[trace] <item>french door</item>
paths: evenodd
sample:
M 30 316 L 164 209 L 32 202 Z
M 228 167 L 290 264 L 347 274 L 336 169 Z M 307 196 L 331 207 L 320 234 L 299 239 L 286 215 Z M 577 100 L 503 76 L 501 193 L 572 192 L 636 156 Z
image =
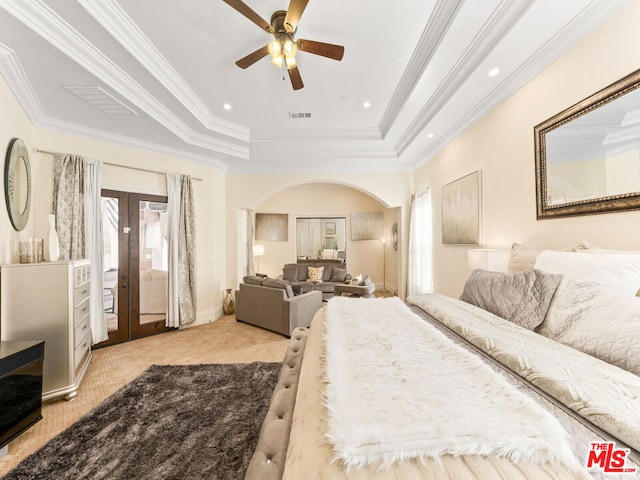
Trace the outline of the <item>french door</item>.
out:
M 102 189 L 102 207 L 104 246 L 103 301 L 109 339 L 96 346 L 105 346 L 168 330 L 165 326 L 167 297 L 168 258 L 167 249 L 167 198 L 162 196 L 108 190 Z

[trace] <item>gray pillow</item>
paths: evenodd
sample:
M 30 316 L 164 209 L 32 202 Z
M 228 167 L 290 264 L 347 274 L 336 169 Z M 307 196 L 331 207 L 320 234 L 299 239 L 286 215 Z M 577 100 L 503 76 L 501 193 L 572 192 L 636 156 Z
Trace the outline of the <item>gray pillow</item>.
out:
M 244 276 L 242 281 L 246 284 L 258 285 L 262 285 L 265 278 L 263 277 L 252 275 L 254 276 Z
M 265 279 L 263 286 L 273 288 L 279 288 L 285 290 L 288 299 L 294 297 L 294 293 L 290 284 L 283 280 L 275 279 Z
M 484 270 L 475 270 L 466 281 L 460 300 L 474 305 L 530 330 L 535 330 L 544 320 L 552 298 L 563 277 L 558 274 L 552 274 L 539 270 L 528 270 L 511 273 L 491 272 Z
M 293 282 L 297 281 L 298 268 L 297 265 L 285 265 L 283 268 L 283 276 L 284 280 L 288 281 Z
M 347 273 L 346 269 L 339 268 L 335 267 L 332 267 L 331 277 L 330 277 L 329 281 L 334 282 L 342 282 L 346 281 Z

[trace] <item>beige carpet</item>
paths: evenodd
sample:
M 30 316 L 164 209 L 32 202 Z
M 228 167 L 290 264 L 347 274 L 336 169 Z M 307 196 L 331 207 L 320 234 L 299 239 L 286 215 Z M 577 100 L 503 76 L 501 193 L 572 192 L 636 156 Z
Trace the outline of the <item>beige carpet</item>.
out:
M 282 361 L 289 341 L 284 336 L 241 323 L 236 322 L 234 316 L 225 316 L 214 322 L 180 331 L 173 331 L 93 351 L 93 358 L 76 398 L 70 402 L 63 400 L 48 402 L 43 405 L 43 420 L 9 444 L 9 454 L 0 461 L 0 477 L 6 473 L 24 458 L 41 447 L 49 440 L 73 423 L 107 397 L 139 375 L 152 364 L 172 365 L 206 363 L 246 363 L 254 361 Z

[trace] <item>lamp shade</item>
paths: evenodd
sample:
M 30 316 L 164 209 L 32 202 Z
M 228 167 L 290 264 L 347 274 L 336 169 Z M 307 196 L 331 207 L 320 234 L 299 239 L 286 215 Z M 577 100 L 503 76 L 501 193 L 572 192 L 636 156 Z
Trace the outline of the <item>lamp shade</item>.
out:
M 260 244 L 254 244 L 253 247 L 253 255 L 256 256 L 260 256 L 264 255 L 265 251 L 265 249 L 264 245 Z
M 482 269 L 492 271 L 505 271 L 505 250 L 497 249 L 472 249 L 468 251 L 468 268 L 471 270 Z

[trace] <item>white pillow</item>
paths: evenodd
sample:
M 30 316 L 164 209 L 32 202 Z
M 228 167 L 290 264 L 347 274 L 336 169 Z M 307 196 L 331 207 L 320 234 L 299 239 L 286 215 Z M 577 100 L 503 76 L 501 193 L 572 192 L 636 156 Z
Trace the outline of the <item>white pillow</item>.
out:
M 546 250 L 539 254 L 536 260 L 535 268 L 551 273 L 562 274 L 566 277 L 584 281 L 591 281 L 614 289 L 628 295 L 636 295 L 640 287 L 640 254 L 613 254 L 609 255 L 601 254 L 597 255 L 575 252 L 562 252 Z

